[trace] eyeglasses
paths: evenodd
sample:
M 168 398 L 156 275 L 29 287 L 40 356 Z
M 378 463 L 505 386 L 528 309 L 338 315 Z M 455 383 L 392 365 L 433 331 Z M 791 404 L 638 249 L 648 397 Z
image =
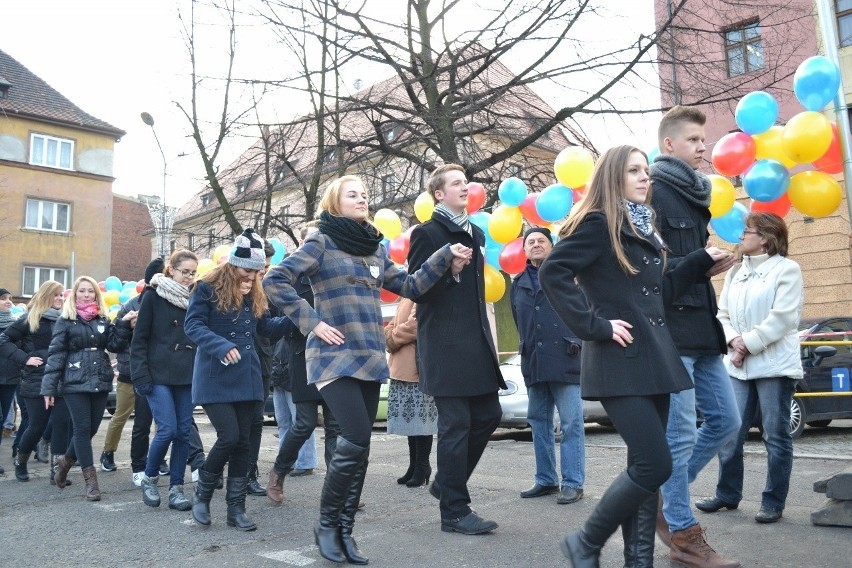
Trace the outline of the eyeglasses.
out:
M 196 270 L 179 269 L 175 269 L 177 273 L 178 271 L 183 277 L 188 278 L 192 278 L 196 276 L 197 272 Z
M 745 229 L 742 232 L 742 234 L 752 234 L 760 236 L 762 234 L 758 231 Z

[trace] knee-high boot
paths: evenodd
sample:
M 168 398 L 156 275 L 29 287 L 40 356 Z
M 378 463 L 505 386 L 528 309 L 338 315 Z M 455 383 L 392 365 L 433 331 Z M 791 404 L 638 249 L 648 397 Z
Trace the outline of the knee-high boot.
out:
M 198 523 L 204 526 L 209 526 L 211 522 L 209 505 L 220 477 L 219 475 L 207 472 L 202 466 L 198 471 L 199 478 L 195 488 L 192 505 L 192 517 Z
M 407 487 L 419 487 L 428 484 L 431 474 L 430 457 L 433 439 L 431 435 L 427 436 L 416 436 L 416 456 L 414 473 L 410 479 L 406 484 Z
M 642 503 L 636 513 L 624 521 L 622 525 L 622 533 L 624 541 L 624 548 L 625 568 L 653 568 L 653 563 L 655 540 L 655 531 L 657 507 L 657 496 L 652 496 Z
M 357 471 L 343 507 L 340 514 L 339 531 L 343 552 L 349 564 L 364 565 L 368 564 L 369 559 L 362 554 L 352 536 L 357 509 L 364 483 L 369 460 L 368 461 L 368 451 L 363 460 L 362 464 Z
M 598 568 L 600 551 L 608 539 L 623 522 L 637 511 L 640 505 L 656 494 L 636 485 L 625 471 L 615 479 L 607 490 L 581 530 L 572 533 L 565 537 L 561 543 L 562 552 L 571 561 L 574 568 Z
M 397 479 L 397 484 L 407 484 L 413 475 L 417 461 L 417 436 L 407 436 L 408 443 L 409 455 L 409 465 L 407 470 L 402 477 Z
M 246 477 L 235 478 L 229 476 L 227 480 L 226 496 L 227 510 L 227 525 L 231 526 L 243 531 L 254 531 L 258 526 L 246 515 L 245 506 L 248 478 Z
M 314 528 L 316 544 L 319 548 L 321 556 L 331 561 L 339 563 L 346 561 L 342 548 L 339 531 L 340 515 L 349 494 L 359 468 L 368 455 L 368 449 L 354 444 L 342 437 L 338 436 L 334 455 L 329 465 L 321 496 L 320 517 Z

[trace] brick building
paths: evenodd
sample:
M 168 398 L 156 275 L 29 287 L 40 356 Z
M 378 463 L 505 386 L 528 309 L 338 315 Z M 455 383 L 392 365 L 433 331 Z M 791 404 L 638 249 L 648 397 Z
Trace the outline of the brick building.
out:
M 142 278 L 146 267 L 153 256 L 150 236 L 153 232 L 154 228 L 147 204 L 143 201 L 132 197 L 113 194 L 112 246 L 110 253 L 110 275 L 116 276 L 122 280 L 137 280 Z

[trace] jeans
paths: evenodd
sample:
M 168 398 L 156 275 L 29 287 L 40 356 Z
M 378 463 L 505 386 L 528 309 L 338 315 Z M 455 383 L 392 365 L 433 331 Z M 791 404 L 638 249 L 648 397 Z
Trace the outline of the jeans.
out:
M 110 421 L 105 438 L 103 452 L 116 452 L 123 429 L 134 408 L 135 402 L 135 395 L 132 383 L 116 382 L 116 410 Z
M 528 386 L 528 421 L 531 425 L 536 464 L 535 482 L 544 486 L 555 486 L 560 485 L 556 472 L 555 449 L 555 438 L 553 426 L 554 415 L 554 406 L 558 409 L 563 436 L 560 446 L 560 458 L 561 486 L 579 489 L 584 485 L 585 471 L 584 432 L 583 409 L 579 385 L 556 382 L 541 382 Z
M 671 394 L 671 398 L 666 435 L 671 452 L 673 465 L 671 477 L 662 485 L 663 513 L 671 531 L 681 531 L 698 524 L 690 507 L 689 485 L 703 468 L 738 431 L 741 421 L 730 380 L 719 355 L 704 355 L 700 356 L 680 356 L 696 388 Z M 697 419 L 696 408 L 703 414 L 704 421 L 700 428 L 696 427 Z
M 84 469 L 94 464 L 91 440 L 97 433 L 106 407 L 108 392 L 95 392 L 93 393 L 65 393 L 64 398 L 72 418 L 73 426 L 73 452 L 67 452 L 74 454 L 79 463 L 80 467 Z
M 292 392 L 276 387 L 273 391 L 273 399 L 275 414 L 279 432 L 279 452 L 283 448 L 286 435 L 291 426 L 295 424 L 297 415 L 296 406 L 292 398 Z M 310 435 L 299 450 L 297 459 L 293 467 L 297 469 L 313 469 L 317 467 L 317 459 L 315 435 L 312 430 Z
M 153 478 L 159 476 L 159 466 L 165 456 L 170 444 L 172 446 L 170 458 L 170 486 L 183 485 L 189 447 L 189 438 L 192 425 L 192 408 L 191 385 L 172 386 L 155 384 L 151 393 L 147 395 L 148 403 L 157 426 L 156 433 L 150 445 L 145 471 L 146 477 Z
M 795 390 L 795 380 L 785 377 L 777 377 L 744 381 L 730 378 L 742 420 L 742 425 L 737 435 L 720 452 L 720 472 L 715 496 L 728 503 L 738 503 L 742 498 L 744 472 L 743 451 L 744 442 L 756 411 L 760 410 L 764 445 L 767 451 L 768 462 L 766 483 L 762 495 L 761 506 L 783 511 L 788 493 L 793 461 L 793 443 L 789 425 L 792 398 Z

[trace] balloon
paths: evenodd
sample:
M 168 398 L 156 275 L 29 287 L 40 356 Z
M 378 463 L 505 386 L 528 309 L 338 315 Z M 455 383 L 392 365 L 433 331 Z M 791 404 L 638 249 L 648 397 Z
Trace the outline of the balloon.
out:
M 796 165 L 796 162 L 789 158 L 784 150 L 782 142 L 784 127 L 776 125 L 762 133 L 751 136 L 756 146 L 755 160 L 768 159 L 772 159 L 781 162 L 785 167 L 789 169 Z
M 492 213 L 491 218 L 488 224 L 488 231 L 495 242 L 502 243 L 507 243 L 517 237 L 521 231 L 523 222 L 521 213 L 519 208 L 505 205 L 499 205 Z
M 822 157 L 830 147 L 832 139 L 832 132 L 829 120 L 821 113 L 810 111 L 806 111 L 796 115 L 789 120 L 784 128 L 782 139 L 783 148 L 789 158 L 799 163 L 809 163 Z
M 573 193 L 568 187 L 558 184 L 554 184 L 544 189 L 539 196 L 536 202 L 536 210 L 540 217 L 546 221 L 553 222 L 563 218 L 567 215 L 570 210 L 573 203 Z
M 505 245 L 491 241 L 486 244 L 485 251 L 485 259 L 487 264 L 500 271 L 500 256 Z
M 119 304 L 123 304 L 129 300 L 137 294 L 135 289 L 123 289 L 119 294 Z
M 475 182 L 471 182 L 467 184 L 468 194 L 468 199 L 466 207 L 466 211 L 470 214 L 476 212 L 484 205 L 486 197 L 485 188 L 480 184 Z
M 66 299 L 69 297 L 72 291 L 71 289 L 66 289 L 63 293 L 63 298 Z
M 120 303 L 119 291 L 114 289 L 110 289 L 103 293 L 103 298 L 105 303 L 108 307 L 116 304 Z
M 791 204 L 788 192 L 783 194 L 781 197 L 773 201 L 766 202 L 756 201 L 753 200 L 750 205 L 751 212 L 767 212 L 774 213 L 783 218 L 788 214 L 791 207 Z
M 277 238 L 274 237 L 267 240 L 272 246 L 275 251 L 270 261 L 271 265 L 276 265 L 282 261 L 285 255 L 285 248 L 283 243 Z
M 389 209 L 384 208 L 377 211 L 374 217 L 373 222 L 374 224 L 385 237 L 392 240 L 400 235 L 402 231 L 402 223 L 397 213 Z
M 401 236 L 401 235 L 391 241 L 388 249 L 388 255 L 392 260 L 398 264 L 404 264 L 406 261 L 410 246 L 410 241 Z
M 469 221 L 484 231 L 486 238 L 490 238 L 488 227 L 492 214 L 484 211 L 479 211 L 474 213 L 469 216 Z
M 727 176 L 736 176 L 741 174 L 754 162 L 756 149 L 755 144 L 749 135 L 743 132 L 738 132 L 725 135 L 716 144 L 713 149 L 711 159 L 714 168 L 721 174 Z
M 788 192 L 791 203 L 799 211 L 805 215 L 812 217 L 823 217 L 834 213 L 839 206 L 843 197 L 843 191 L 837 181 L 827 174 L 817 171 L 807 171 L 798 173 L 792 176 Z
M 230 251 L 228 254 L 224 254 L 220 256 L 217 262 L 217 265 L 222 265 L 227 263 L 229 259 L 230 255 Z
M 527 260 L 523 245 L 523 238 L 520 237 L 506 244 L 499 256 L 499 264 L 501 269 L 508 274 L 513 275 L 522 272 L 525 268 Z
M 536 203 L 540 193 L 532 193 L 527 195 L 526 199 L 524 201 L 519 207 L 523 216 L 530 225 L 544 226 L 548 224 L 548 222 L 540 217 L 536 208 Z
M 124 290 L 130 288 L 135 288 L 137 284 L 136 282 L 132 281 L 127 281 L 122 283 L 122 290 Z
M 98 281 L 98 286 L 102 292 L 105 292 L 106 290 L 105 283 L 104 281 L 100 281 L 99 283 Z
M 772 95 L 764 91 L 755 91 L 746 95 L 739 101 L 735 113 L 735 119 L 737 124 L 743 132 L 752 135 L 764 132 L 774 125 L 778 117 L 779 112 L 778 103 Z
M 585 186 L 580 186 L 582 187 L 572 189 L 573 203 L 577 203 L 583 198 L 585 194 L 586 188 Z
M 647 153 L 647 157 L 649 165 L 650 164 L 652 164 L 656 158 L 656 157 L 660 155 L 660 151 L 658 146 L 655 146 L 651 151 Z
M 787 191 L 790 181 L 789 171 L 779 162 L 774 160 L 759 160 L 750 168 L 746 171 L 743 177 L 743 186 L 747 194 L 754 200 L 766 202 L 776 200 Z
M 122 289 L 122 285 L 121 280 L 114 276 L 109 276 L 104 282 L 105 288 L 107 292 L 112 290 L 119 291 Z
M 836 174 L 841 172 L 843 168 L 841 150 L 839 140 L 839 132 L 835 123 L 831 123 L 832 135 L 832 140 L 828 149 L 825 154 L 813 162 L 813 166 L 826 173 L 832 174 Z
M 554 163 L 554 172 L 558 181 L 565 186 L 570 187 L 577 187 L 586 184 L 590 177 L 594 168 L 594 159 L 591 153 L 585 149 L 578 146 L 573 146 L 563 149 L 557 156 Z
M 382 288 L 380 291 L 380 300 L 386 303 L 391 303 L 395 302 L 399 299 L 398 295 L 386 289 Z
M 203 276 L 212 269 L 216 266 L 213 260 L 205 258 L 200 260 L 197 267 L 197 276 L 199 277 Z
M 420 222 L 424 222 L 431 219 L 435 205 L 434 200 L 428 192 L 424 192 L 417 197 L 414 203 L 414 209 L 415 215 Z M 468 204 L 470 201 L 470 196 L 468 196 Z
M 727 178 L 716 175 L 708 175 L 711 182 L 711 199 L 709 208 L 712 218 L 717 218 L 726 214 L 733 206 L 736 200 L 736 191 L 733 185 Z
M 491 303 L 499 301 L 500 299 L 504 295 L 506 286 L 504 278 L 500 271 L 489 265 L 487 263 L 484 268 L 485 292 L 485 301 Z
M 141 293 L 145 286 L 145 281 L 144 279 L 140 279 L 136 284 L 136 288 L 137 293 Z
M 739 243 L 739 239 L 746 227 L 746 218 L 749 212 L 747 208 L 741 203 L 735 203 L 729 212 L 723 216 L 710 221 L 711 226 L 719 237 L 728 242 L 733 243 Z
M 799 102 L 809 111 L 821 111 L 837 94 L 840 84 L 840 72 L 837 66 L 830 60 L 823 56 L 815 56 L 807 59 L 800 64 L 794 75 L 794 91 Z
M 520 206 L 524 201 L 527 196 L 527 186 L 523 181 L 516 177 L 510 177 L 503 181 L 498 188 L 498 195 L 502 203 L 509 206 L 516 207 Z
M 216 265 L 221 264 L 222 257 L 225 257 L 226 260 L 230 253 L 232 248 L 228 245 L 218 245 L 214 250 L 212 256 L 212 260 Z

